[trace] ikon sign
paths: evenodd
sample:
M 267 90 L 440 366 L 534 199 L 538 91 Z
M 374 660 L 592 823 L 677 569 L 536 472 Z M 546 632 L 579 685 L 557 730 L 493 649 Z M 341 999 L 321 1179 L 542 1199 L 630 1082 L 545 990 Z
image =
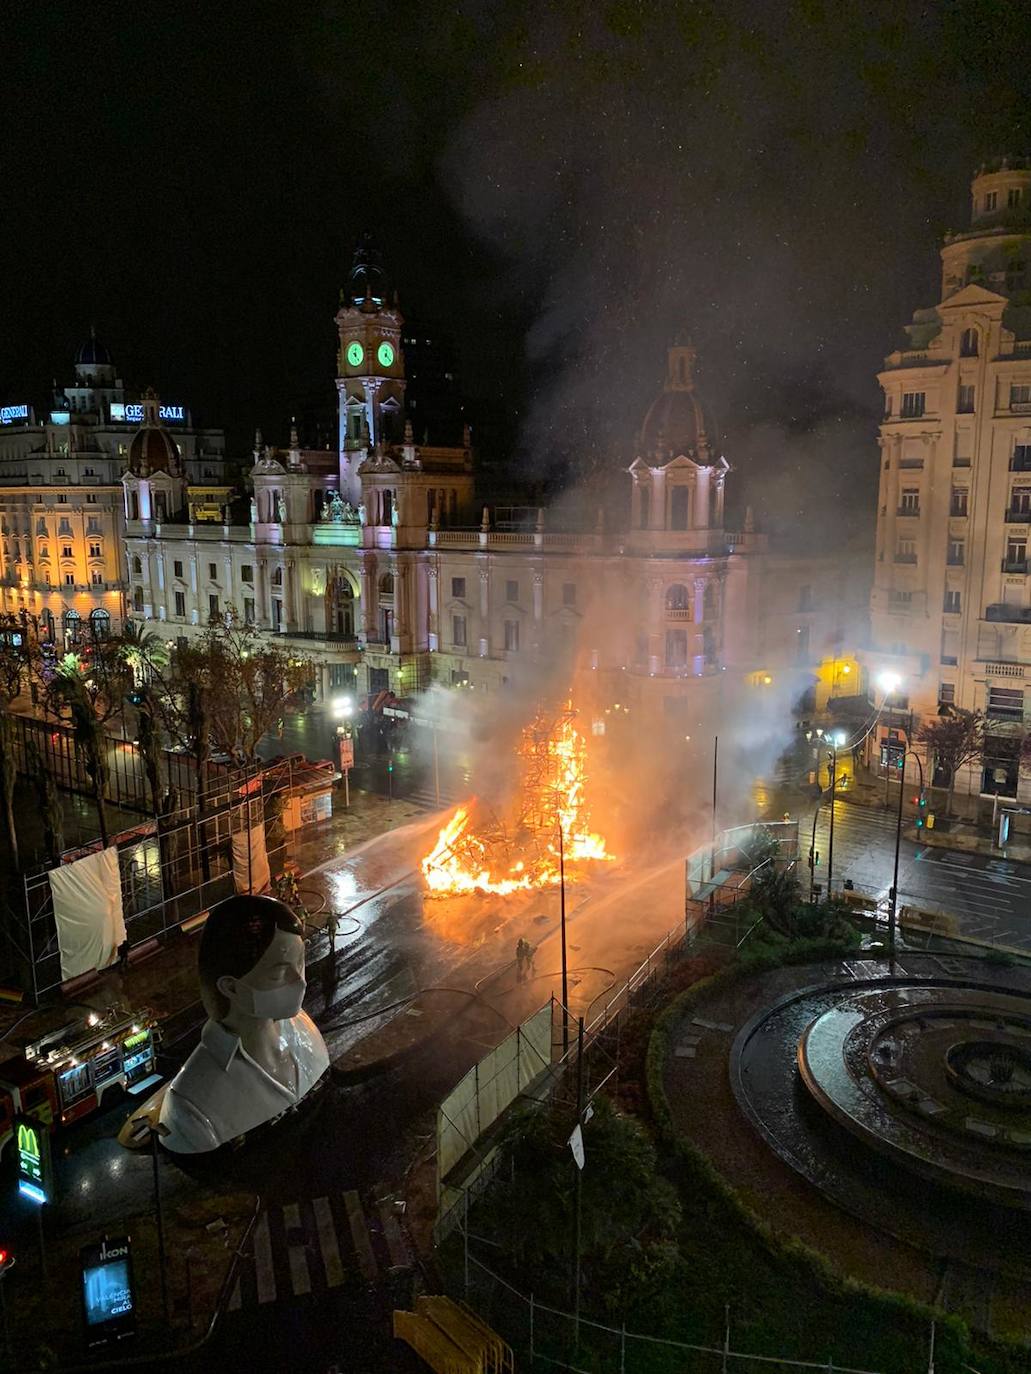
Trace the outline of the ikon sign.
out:
M 129 1236 L 104 1238 L 100 1243 L 83 1247 L 80 1252 L 83 1311 L 87 1332 L 87 1342 L 91 1346 L 133 1335 L 136 1323 L 136 1296 Z

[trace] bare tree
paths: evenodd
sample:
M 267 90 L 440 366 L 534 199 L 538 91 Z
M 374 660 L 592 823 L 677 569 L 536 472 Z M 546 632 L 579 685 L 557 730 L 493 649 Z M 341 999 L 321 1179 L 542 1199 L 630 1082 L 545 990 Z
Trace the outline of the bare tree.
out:
M 960 768 L 983 755 L 985 732 L 985 717 L 981 711 L 969 712 L 953 707 L 948 714 L 925 722 L 920 728 L 917 738 L 933 756 L 937 766 L 948 776 L 946 814 L 951 815 L 956 774 Z

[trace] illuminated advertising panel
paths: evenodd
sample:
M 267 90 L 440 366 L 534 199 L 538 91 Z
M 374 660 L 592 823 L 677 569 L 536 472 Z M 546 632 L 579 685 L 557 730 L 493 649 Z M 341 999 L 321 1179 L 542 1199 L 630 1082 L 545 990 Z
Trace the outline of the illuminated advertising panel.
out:
M 115 423 L 129 423 L 142 424 L 145 414 L 143 403 L 123 403 L 111 402 L 110 407 L 110 420 Z M 158 408 L 159 418 L 165 422 L 178 423 L 186 423 L 186 407 L 181 404 L 161 404 Z
M 136 1322 L 136 1299 L 130 1237 L 104 1238 L 100 1243 L 83 1247 L 80 1252 L 82 1299 L 88 1346 L 94 1346 L 134 1334 Z
M 48 1132 L 46 1126 L 34 1117 L 19 1115 L 14 1118 L 13 1125 L 17 1155 L 19 1194 L 41 1205 L 51 1200 L 52 1191 Z
M 26 404 L 17 404 L 0 407 L 0 424 L 7 425 L 22 422 L 29 423 L 31 416 L 30 407 Z

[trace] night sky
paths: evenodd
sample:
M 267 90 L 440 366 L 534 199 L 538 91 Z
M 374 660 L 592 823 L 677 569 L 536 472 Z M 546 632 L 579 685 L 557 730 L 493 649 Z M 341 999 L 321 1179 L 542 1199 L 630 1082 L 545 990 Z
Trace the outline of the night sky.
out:
M 44 403 L 51 377 L 69 378 L 72 351 L 94 322 L 128 382 L 190 404 L 198 420 L 225 425 L 237 453 L 257 424 L 282 442 L 292 411 L 333 395 L 336 300 L 358 235 L 369 230 L 381 245 L 408 315 L 445 329 L 453 340 L 471 416 L 514 472 L 555 480 L 630 460 L 633 434 L 662 374 L 664 348 L 674 333 L 690 333 L 701 351 L 703 382 L 735 466 L 771 478 L 770 514 L 823 523 L 837 499 L 874 490 L 878 399 L 873 374 L 914 308 L 937 301 L 937 245 L 944 230 L 966 225 L 970 171 L 985 155 L 1031 151 L 1027 112 L 1031 7 L 1007 0 L 932 5 L 884 4 L 438 3 L 64 4 L 8 6 L 2 62 L 4 325 L 0 339 L 0 400 Z

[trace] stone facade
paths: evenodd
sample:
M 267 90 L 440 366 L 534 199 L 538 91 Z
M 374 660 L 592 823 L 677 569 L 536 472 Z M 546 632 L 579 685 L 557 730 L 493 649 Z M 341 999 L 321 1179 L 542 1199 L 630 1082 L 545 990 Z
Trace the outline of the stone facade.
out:
M 971 228 L 948 236 L 942 249 L 942 296 L 937 306 L 917 311 L 906 331 L 908 344 L 888 356 L 878 379 L 884 391 L 884 416 L 880 429 L 880 481 L 869 665 L 873 676 L 886 669 L 902 678 L 901 697 L 917 723 L 947 705 L 986 711 L 990 721 L 987 755 L 963 780 L 961 789 L 1031 800 L 1031 778 L 1018 779 L 1017 747 L 1031 716 L 1031 565 L 1027 556 L 1031 528 L 1031 167 L 1006 161 L 980 169 L 973 179 Z

